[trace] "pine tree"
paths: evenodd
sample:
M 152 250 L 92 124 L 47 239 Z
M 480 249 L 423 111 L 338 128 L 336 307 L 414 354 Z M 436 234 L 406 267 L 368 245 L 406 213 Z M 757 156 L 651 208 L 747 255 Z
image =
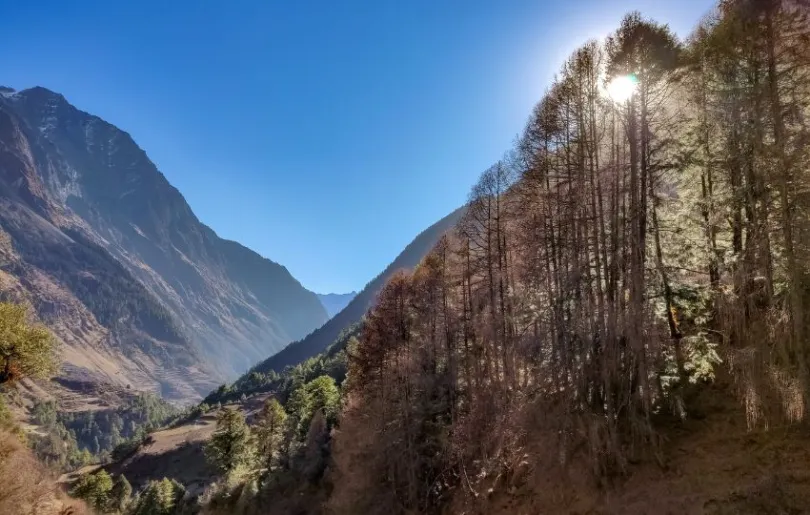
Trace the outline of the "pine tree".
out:
M 217 427 L 211 439 L 206 445 L 205 450 L 207 458 L 217 467 L 227 475 L 231 473 L 241 466 L 249 466 L 254 452 L 252 438 L 244 416 L 241 411 L 233 408 L 226 408 L 217 413 Z
M 43 326 L 29 323 L 27 310 L 26 306 L 5 302 L 0 302 L 0 384 L 27 377 L 48 377 L 57 371 L 58 363 L 56 353 L 56 343 L 50 332 Z
M 109 505 L 110 501 L 110 494 L 113 488 L 113 482 L 111 477 L 104 469 L 92 474 L 87 474 L 81 477 L 71 490 L 71 495 L 84 500 L 94 508 L 99 511 L 104 512 Z
M 266 401 L 258 417 L 254 430 L 256 435 L 257 451 L 261 461 L 269 473 L 276 461 L 281 448 L 282 441 L 287 420 L 287 415 L 283 408 L 276 398 L 271 398 Z
M 131 500 L 133 490 L 131 485 L 127 479 L 122 473 L 115 480 L 113 487 L 110 493 L 109 508 L 113 511 L 124 513 Z
M 178 510 L 185 495 L 185 488 L 176 481 L 165 478 L 159 481 L 150 481 L 137 500 L 133 502 L 134 506 L 132 511 L 132 515 L 174 515 Z

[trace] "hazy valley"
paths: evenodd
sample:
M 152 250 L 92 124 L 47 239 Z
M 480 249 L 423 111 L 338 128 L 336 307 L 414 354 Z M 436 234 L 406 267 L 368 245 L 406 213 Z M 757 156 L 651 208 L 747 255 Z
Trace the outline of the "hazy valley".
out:
M 357 294 L 357 291 L 344 294 L 337 294 L 333 293 L 327 294 L 317 294 L 328 316 L 331 318 L 345 308 Z

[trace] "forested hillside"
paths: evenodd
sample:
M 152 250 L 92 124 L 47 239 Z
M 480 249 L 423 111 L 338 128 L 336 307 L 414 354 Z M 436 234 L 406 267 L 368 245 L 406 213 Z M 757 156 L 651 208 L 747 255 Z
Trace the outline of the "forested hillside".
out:
M 790 1 L 725 1 L 682 43 L 666 26 L 631 13 L 605 42 L 587 42 L 565 62 L 556 79 L 535 109 L 518 144 L 484 174 L 472 190 L 467 211 L 454 234 L 443 239 L 413 274 L 401 273 L 388 282 L 365 323 L 359 346 L 350 359 L 348 397 L 333 446 L 335 488 L 329 506 L 338 513 L 478 512 L 494 512 L 518 488 L 532 499 L 510 500 L 513 510 L 564 512 L 574 508 L 578 484 L 612 487 L 646 461 L 666 466 L 667 432 L 699 416 L 706 417 L 706 395 L 730 396 L 745 430 L 754 431 L 803 421 L 808 397 L 808 190 L 810 90 L 810 30 L 806 7 Z M 694 512 L 707 498 L 674 499 L 652 499 L 640 512 Z M 796 507 L 787 493 L 799 479 L 792 479 L 769 502 Z M 729 511 L 765 512 L 743 504 Z M 751 485 L 743 480 L 734 487 L 743 492 Z

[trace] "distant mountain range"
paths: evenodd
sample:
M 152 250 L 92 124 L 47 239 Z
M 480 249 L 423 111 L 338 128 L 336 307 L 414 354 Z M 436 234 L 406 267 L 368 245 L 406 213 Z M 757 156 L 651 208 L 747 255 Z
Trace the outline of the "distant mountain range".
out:
M 357 292 L 353 291 L 352 292 L 343 294 L 329 293 L 331 294 L 316 294 L 321 302 L 330 318 L 340 312 L 357 294 Z
M 222 239 L 197 218 L 179 191 L 173 187 L 126 132 L 71 105 L 62 95 L 40 87 L 19 91 L 0 87 L 0 296 L 28 303 L 61 340 L 64 382 L 99 383 L 160 391 L 165 397 L 186 400 L 196 398 L 293 341 L 301 339 L 330 318 L 319 297 L 303 287 L 286 269 L 235 242 Z

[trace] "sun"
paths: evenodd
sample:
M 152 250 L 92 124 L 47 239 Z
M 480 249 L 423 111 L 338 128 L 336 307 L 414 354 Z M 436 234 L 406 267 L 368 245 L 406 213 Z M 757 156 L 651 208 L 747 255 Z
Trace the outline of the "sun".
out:
M 631 98 L 637 87 L 637 78 L 633 75 L 622 75 L 614 78 L 606 85 L 606 92 L 609 98 L 615 102 L 620 103 L 626 102 Z

